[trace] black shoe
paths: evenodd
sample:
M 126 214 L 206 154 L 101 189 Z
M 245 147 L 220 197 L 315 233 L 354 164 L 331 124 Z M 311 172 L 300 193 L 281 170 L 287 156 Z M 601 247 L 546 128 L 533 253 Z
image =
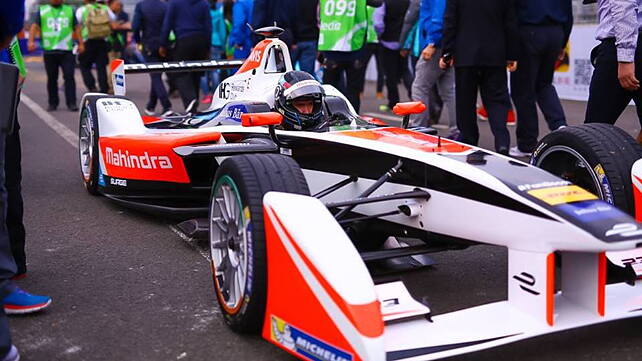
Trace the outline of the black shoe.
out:
M 77 112 L 79 110 L 78 106 L 74 105 L 70 105 L 69 107 L 68 105 L 68 110 L 72 112 Z
M 55 111 L 57 110 L 57 106 L 52 105 L 48 105 L 47 110 L 48 111 L 50 112 Z
M 509 151 L 508 147 L 499 147 L 501 148 L 497 149 L 497 153 L 508 156 L 509 155 Z

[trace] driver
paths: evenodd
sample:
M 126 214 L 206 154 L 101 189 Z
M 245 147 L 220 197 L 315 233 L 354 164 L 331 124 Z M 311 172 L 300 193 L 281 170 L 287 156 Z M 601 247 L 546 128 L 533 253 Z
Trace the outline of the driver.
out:
M 277 86 L 275 94 L 275 109 L 284 116 L 282 126 L 284 130 L 306 130 L 310 131 L 321 130 L 327 127 L 327 121 L 324 120 L 323 107 L 325 92 L 321 84 L 306 72 L 300 71 L 289 71 L 281 77 Z

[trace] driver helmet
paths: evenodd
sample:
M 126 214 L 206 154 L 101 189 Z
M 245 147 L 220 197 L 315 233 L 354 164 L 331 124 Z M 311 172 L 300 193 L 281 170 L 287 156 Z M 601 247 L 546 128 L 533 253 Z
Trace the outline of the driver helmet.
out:
M 321 84 L 311 75 L 306 72 L 300 71 L 288 71 L 280 79 L 276 88 L 275 97 L 275 109 L 284 116 L 282 127 L 287 130 L 309 130 L 318 128 L 323 122 L 323 100 L 325 92 Z

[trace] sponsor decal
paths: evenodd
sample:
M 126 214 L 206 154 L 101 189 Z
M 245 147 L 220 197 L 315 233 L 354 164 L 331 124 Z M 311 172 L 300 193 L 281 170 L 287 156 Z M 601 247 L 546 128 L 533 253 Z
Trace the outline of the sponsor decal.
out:
M 120 74 L 114 74 L 116 86 L 124 86 L 124 75 Z
M 217 68 L 227 66 L 231 67 L 241 65 L 244 61 L 236 60 L 229 60 L 223 61 L 211 60 L 209 61 L 190 61 L 168 62 L 154 63 L 144 64 L 146 63 L 128 64 L 125 65 L 125 71 L 134 73 L 138 71 L 153 70 L 189 69 L 190 68 L 201 70 L 205 70 L 213 68 Z
M 556 205 L 581 201 L 592 200 L 598 199 L 596 196 L 580 187 L 575 185 L 569 185 L 565 186 L 562 186 L 530 190 L 526 192 L 536 198 L 541 200 L 550 205 Z
M 613 206 L 602 201 L 583 201 L 567 204 L 563 204 L 558 206 L 559 209 L 577 219 L 584 222 L 592 222 L 605 219 L 619 219 L 623 216 L 622 212 Z
M 110 113 L 116 112 L 135 111 L 136 109 L 135 105 L 129 101 L 119 100 L 113 99 L 115 100 L 102 100 L 100 103 L 103 108 L 105 112 Z
M 324 342 L 287 323 L 278 317 L 271 315 L 271 339 L 284 347 L 303 356 L 308 359 L 316 361 L 349 361 L 353 360 L 353 356 L 346 352 Z
M 537 158 L 539 154 L 547 145 L 546 143 L 540 143 L 536 149 L 534 151 L 531 158 L 531 162 L 529 162 L 533 165 L 535 165 L 535 161 Z
M 248 58 L 249 61 L 256 62 L 260 62 L 262 57 L 262 50 L 260 49 L 254 49 Z
M 237 93 L 241 93 L 245 91 L 245 86 L 241 85 L 238 85 L 224 82 L 219 85 L 219 98 L 224 99 L 234 99 L 237 97 Z
M 245 222 L 246 234 L 247 245 L 246 249 L 247 255 L 247 259 L 253 259 L 253 246 L 252 229 L 251 216 L 250 212 L 249 207 L 246 206 L 243 210 L 243 214 Z M 242 307 L 242 311 L 246 308 L 249 303 L 252 291 L 253 277 L 253 262 L 247 262 L 247 271 L 244 301 L 244 305 Z
M 164 155 L 151 155 L 147 152 L 141 155 L 134 154 L 130 154 L 128 150 L 123 152 L 120 148 L 116 152 L 110 147 L 106 147 L 105 159 L 106 163 L 114 166 L 138 169 L 169 169 L 173 168 L 170 158 Z
M 597 164 L 594 168 L 595 174 L 596 174 L 601 187 L 602 188 L 603 198 L 605 201 L 611 204 L 614 204 L 613 196 L 610 185 L 609 181 L 601 164 Z
M 98 184 L 103 187 L 107 185 L 106 184 L 104 177 L 100 168 L 99 166 L 98 173 Z
M 312 79 L 308 80 L 301 81 L 297 83 L 292 86 L 286 87 L 286 88 L 283 93 L 283 95 L 287 97 L 290 94 L 296 90 L 306 86 L 314 85 L 318 86 L 320 84 L 315 80 L 310 80 Z
M 113 185 L 118 186 L 127 187 L 127 180 L 124 179 L 110 178 L 110 184 Z
M 241 116 L 243 113 L 247 113 L 247 108 L 243 105 L 234 105 L 226 109 L 226 113 L 227 118 L 231 120 L 240 122 L 241 120 Z
M 612 228 L 605 232 L 604 236 L 608 238 L 608 237 L 619 236 L 623 237 L 640 236 L 642 235 L 642 230 L 638 228 L 637 224 L 629 223 L 618 223 L 620 224 L 615 224 Z
M 571 183 L 567 181 L 561 180 L 557 181 L 550 181 L 531 184 L 518 185 L 517 188 L 521 191 L 526 191 L 544 188 L 557 187 L 562 186 L 571 185 Z
M 530 274 L 525 272 L 522 272 L 518 275 L 514 275 L 512 278 L 516 280 L 520 283 L 520 288 L 525 291 L 531 294 L 536 296 L 540 294 L 541 293 L 531 288 L 529 288 L 533 286 L 536 284 L 536 280 L 534 276 Z
M 292 153 L 292 149 L 286 148 L 280 148 L 279 153 L 280 151 L 280 154 L 288 156 L 292 156 L 293 152 Z

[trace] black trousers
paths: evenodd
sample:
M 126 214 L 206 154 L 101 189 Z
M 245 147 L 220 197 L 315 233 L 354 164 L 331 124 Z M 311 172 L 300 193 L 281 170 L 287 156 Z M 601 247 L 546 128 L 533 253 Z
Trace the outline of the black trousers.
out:
M 201 60 L 209 60 L 210 41 L 206 35 L 195 35 L 177 39 L 174 55 L 174 60 L 178 61 Z M 177 86 L 185 108 L 194 100 L 198 103 L 200 78 L 204 74 L 201 72 L 191 72 L 187 73 L 181 73 L 176 77 Z
M 566 124 L 565 114 L 553 83 L 555 64 L 560 53 L 564 46 L 564 34 L 562 25 L 520 26 L 521 47 L 518 58 L 518 69 L 511 74 L 511 96 L 515 105 L 518 120 L 516 132 L 518 148 L 524 152 L 531 152 L 535 149 L 539 133 L 537 108 L 538 104 L 551 131 L 556 129 Z
M 107 77 L 107 71 L 106 67 L 108 63 L 109 44 L 105 40 L 97 39 L 90 39 L 85 42 L 85 51 L 79 55 L 79 61 L 82 78 L 85 85 L 88 91 L 92 92 L 96 91 L 96 82 L 91 70 L 93 65 L 95 64 L 97 74 L 99 89 L 100 93 L 107 93 L 109 88 Z
M 472 145 L 478 145 L 479 131 L 477 123 L 476 108 L 477 95 L 478 89 L 481 94 L 482 100 L 487 110 L 491 129 L 495 139 L 495 151 L 507 155 L 510 144 L 510 136 L 506 124 L 506 119 L 511 105 L 507 87 L 507 78 L 505 66 L 496 67 L 456 67 L 455 71 L 456 81 L 456 100 L 457 126 L 461 133 L 460 136 L 462 141 Z
M 399 101 L 399 92 L 398 87 L 400 80 L 404 79 L 404 84 L 408 90 L 410 88 L 406 76 L 409 71 L 408 60 L 402 57 L 399 50 L 393 50 L 389 49 L 384 46 L 380 47 L 381 60 L 383 64 L 386 85 L 388 92 L 388 106 L 392 109 Z
M 585 123 L 605 123 L 614 124 L 632 99 L 636 103 L 638 117 L 642 127 L 642 88 L 632 92 L 621 87 L 618 78 L 618 64 L 615 43 L 615 39 L 606 39 L 591 52 L 591 60 L 595 68 L 592 77 L 589 90 L 589 97 L 586 114 Z M 635 75 L 638 80 L 642 79 L 642 36 L 638 36 L 638 41 L 635 56 Z
M 171 109 L 171 103 L 168 97 L 168 93 L 162 80 L 162 74 L 158 73 L 150 74 L 151 84 L 149 98 L 146 108 L 150 110 L 154 110 L 159 99 L 163 108 L 163 112 Z M 162 60 L 158 54 L 158 50 L 146 52 L 145 57 L 145 62 L 159 62 Z
M 325 67 L 324 71 L 323 82 L 332 85 L 338 89 L 345 89 L 345 95 L 358 114 L 360 107 L 360 100 L 359 96 L 360 90 L 360 78 L 364 65 L 362 59 L 358 59 L 346 61 L 339 61 L 326 58 L 324 65 Z M 342 80 L 342 75 L 345 72 L 346 87 L 341 84 Z
M 375 61 L 377 72 L 376 88 L 376 92 L 379 93 L 383 91 L 384 81 L 384 72 L 383 63 L 381 60 L 380 53 L 379 49 L 380 45 L 379 43 L 366 43 L 365 48 L 362 71 L 360 82 L 360 93 L 364 91 L 365 85 L 365 79 L 367 67 L 372 56 L 375 56 Z
M 22 174 L 21 169 L 21 145 L 19 132 L 20 128 L 17 116 L 16 117 L 13 130 L 6 138 L 5 159 L 4 169 L 5 171 L 5 185 L 7 193 L 7 209 L 6 222 L 12 254 L 17 267 L 17 274 L 21 274 L 26 273 L 25 234 L 25 228 L 23 222 L 23 216 L 24 210 L 21 185 Z
M 75 107 L 77 102 L 76 93 L 76 85 L 74 76 L 75 66 L 75 58 L 72 52 L 45 52 L 43 56 L 47 79 L 48 105 L 55 107 L 59 106 L 58 84 L 59 68 L 62 69 L 64 85 L 66 105 L 69 107 Z

